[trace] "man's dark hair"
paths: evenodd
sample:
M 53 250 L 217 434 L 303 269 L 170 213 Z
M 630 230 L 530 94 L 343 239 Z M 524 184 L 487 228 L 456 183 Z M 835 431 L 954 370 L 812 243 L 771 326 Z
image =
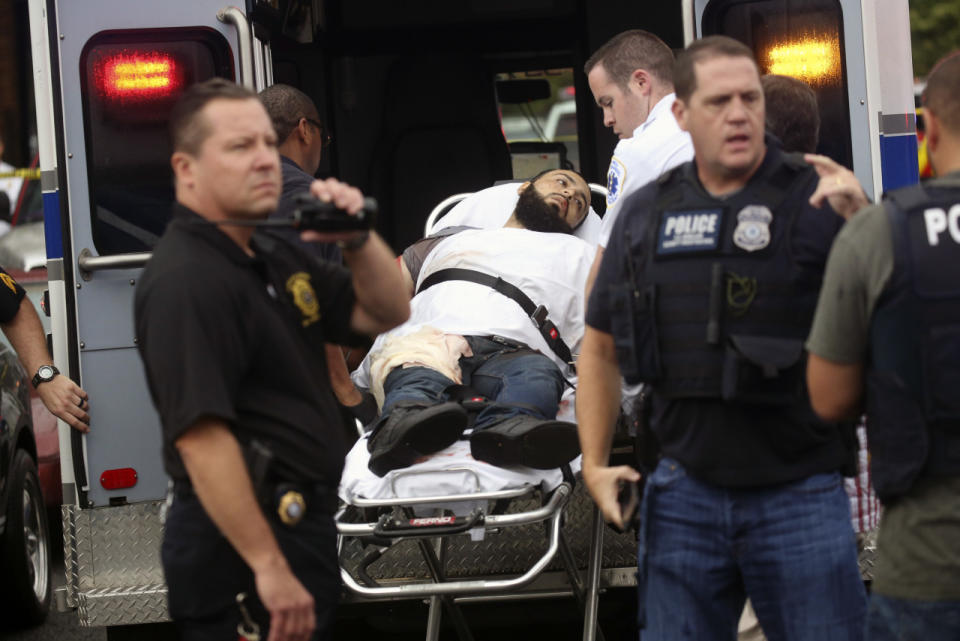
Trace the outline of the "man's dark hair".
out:
M 755 57 L 751 49 L 735 39 L 725 36 L 708 36 L 692 43 L 677 56 L 673 75 L 675 92 L 678 99 L 687 102 L 696 88 L 695 64 L 717 57 L 744 57 L 749 59 L 756 65 Z
M 589 58 L 584 67 L 584 72 L 588 74 L 598 65 L 602 65 L 609 78 L 622 89 L 626 90 L 633 72 L 638 69 L 644 69 L 662 83 L 669 85 L 673 85 L 673 70 L 674 58 L 672 50 L 657 36 L 644 30 L 637 29 L 625 31 L 615 36 L 603 45 Z
M 200 117 L 200 112 L 211 102 L 218 99 L 235 100 L 257 99 L 257 94 L 224 78 L 215 78 L 195 84 L 188 88 L 173 107 L 170 117 L 169 128 L 174 151 L 181 151 L 195 156 L 212 130 L 205 118 Z
M 923 106 L 936 115 L 947 131 L 955 135 L 960 135 L 960 49 L 940 59 L 933 68 L 927 78 L 926 86 L 923 95 Z
M 271 119 L 280 144 L 287 140 L 302 118 L 306 118 L 319 121 L 319 117 L 316 107 L 311 99 L 301 91 L 291 86 L 283 84 L 275 84 L 261 91 L 259 95 Z
M 766 130 L 781 140 L 784 151 L 812 153 L 816 150 L 819 137 L 820 118 L 816 94 L 810 86 L 801 80 L 788 76 L 768 74 L 761 78 L 766 108 Z

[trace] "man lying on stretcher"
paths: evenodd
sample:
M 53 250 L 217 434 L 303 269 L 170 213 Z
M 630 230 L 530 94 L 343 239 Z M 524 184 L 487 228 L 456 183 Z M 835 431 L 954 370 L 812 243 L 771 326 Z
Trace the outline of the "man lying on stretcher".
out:
M 595 248 L 571 234 L 589 212 L 590 192 L 585 180 L 573 171 L 553 169 L 519 186 L 518 204 L 504 227 L 495 229 L 448 228 L 411 246 L 401 260 L 412 296 L 410 321 L 377 339 L 368 357 L 354 375 L 357 385 L 370 388 L 383 410 L 373 427 L 368 443 L 371 471 L 380 476 L 452 445 L 468 426 L 473 427 L 470 443 L 473 457 L 500 466 L 522 465 L 549 470 L 573 460 L 580 451 L 575 424 L 555 420 L 564 390 L 575 382 L 571 353 L 576 353 L 583 335 L 584 289 Z

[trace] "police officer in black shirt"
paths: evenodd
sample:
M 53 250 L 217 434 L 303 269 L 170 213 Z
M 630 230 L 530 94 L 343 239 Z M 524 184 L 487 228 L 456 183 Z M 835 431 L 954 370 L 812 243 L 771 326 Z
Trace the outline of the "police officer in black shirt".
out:
M 877 542 L 878 553 L 868 615 L 868 635 L 871 640 L 960 639 L 960 458 L 960 234 L 960 51 L 940 61 L 928 75 L 924 98 L 928 152 L 937 177 L 887 193 L 883 203 L 861 211 L 846 224 L 832 248 L 810 336 L 808 374 L 811 401 L 815 410 L 827 419 L 838 419 L 859 414 L 866 407 L 871 478 L 884 507 Z
M 229 224 L 232 219 L 262 220 L 276 207 L 281 185 L 276 134 L 257 95 L 220 78 L 188 88 L 171 114 L 176 200 L 175 215 L 138 284 L 135 297 L 136 331 L 151 393 L 163 426 L 165 468 L 175 484 L 161 554 L 169 595 L 169 610 L 184 639 L 235 639 L 241 616 L 236 594 L 249 593 L 245 607 L 271 640 L 327 638 L 340 589 L 333 518 L 343 450 L 339 435 L 337 407 L 328 382 L 323 343 L 328 340 L 352 345 L 360 334 L 374 335 L 404 321 L 410 310 L 391 251 L 374 233 L 350 232 L 335 236 L 307 235 L 310 240 L 339 240 L 349 270 L 310 259 L 282 238 L 252 233 L 254 228 Z M 312 194 L 354 214 L 363 206 L 361 192 L 332 180 L 313 184 Z
M 817 420 L 803 391 L 803 341 L 810 324 L 829 246 L 843 221 L 829 207 L 819 211 L 808 203 L 818 183 L 817 172 L 797 156 L 785 154 L 764 137 L 764 98 L 753 53 L 736 40 L 718 36 L 695 42 L 676 59 L 674 116 L 693 139 L 695 158 L 638 191 L 624 204 L 589 300 L 586 332 L 578 367 L 580 378 L 577 403 L 585 483 L 607 519 L 621 524 L 617 485 L 640 479 L 632 468 L 608 466 L 612 428 L 618 407 L 620 373 L 630 383 L 649 382 L 651 390 L 650 426 L 661 444 L 662 458 L 647 478 L 640 519 L 639 576 L 641 638 L 733 639 L 745 596 L 749 596 L 768 639 L 860 639 L 866 605 L 841 471 L 853 457 L 840 426 Z

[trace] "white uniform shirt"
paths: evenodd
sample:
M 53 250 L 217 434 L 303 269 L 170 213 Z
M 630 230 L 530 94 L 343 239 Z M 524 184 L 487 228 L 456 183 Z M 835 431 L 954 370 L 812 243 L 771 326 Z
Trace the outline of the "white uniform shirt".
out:
M 616 147 L 608 171 L 607 186 L 609 193 L 607 200 L 607 210 L 602 219 L 599 243 L 603 248 L 607 246 L 614 223 L 619 213 L 619 204 L 627 196 L 673 167 L 693 159 L 693 146 L 689 135 L 680 129 L 671 111 L 676 95 L 671 93 L 661 99 L 651 110 L 646 121 L 635 130 L 631 138 L 620 140 Z
M 595 252 L 594 247 L 575 237 L 563 234 L 536 232 L 515 228 L 461 231 L 437 244 L 427 256 L 419 274 L 417 286 L 427 277 L 438 270 L 455 267 L 471 269 L 500 277 L 519 288 L 536 304 L 547 307 L 549 317 L 574 355 L 578 354 L 584 331 L 584 293 L 586 280 Z M 565 374 L 570 374 L 564 362 L 551 351 L 543 337 L 517 302 L 484 285 L 462 281 L 448 281 L 433 286 L 415 296 L 411 302 L 411 316 L 406 323 L 378 337 L 369 353 L 375 353 L 387 336 L 397 333 L 407 334 L 428 325 L 450 334 L 486 336 L 497 335 L 523 343 L 553 359 Z M 369 355 L 352 376 L 359 386 L 369 388 Z

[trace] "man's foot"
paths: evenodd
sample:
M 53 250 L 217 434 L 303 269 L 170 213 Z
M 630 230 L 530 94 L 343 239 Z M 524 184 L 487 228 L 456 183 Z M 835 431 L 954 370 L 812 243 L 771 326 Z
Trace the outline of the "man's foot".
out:
M 467 414 L 459 404 L 451 402 L 431 405 L 425 403 L 400 401 L 393 406 L 388 414 L 380 419 L 368 441 L 368 450 L 372 454 L 367 467 L 377 475 L 381 477 L 391 470 L 409 466 L 421 457 L 441 450 L 453 444 L 461 435 L 467 424 Z
M 543 420 L 527 415 L 520 415 L 484 429 L 474 431 L 470 437 L 471 451 L 474 458 L 502 467 L 507 467 L 520 465 L 538 469 L 555 469 L 575 458 L 580 452 L 576 424 L 553 420 Z

